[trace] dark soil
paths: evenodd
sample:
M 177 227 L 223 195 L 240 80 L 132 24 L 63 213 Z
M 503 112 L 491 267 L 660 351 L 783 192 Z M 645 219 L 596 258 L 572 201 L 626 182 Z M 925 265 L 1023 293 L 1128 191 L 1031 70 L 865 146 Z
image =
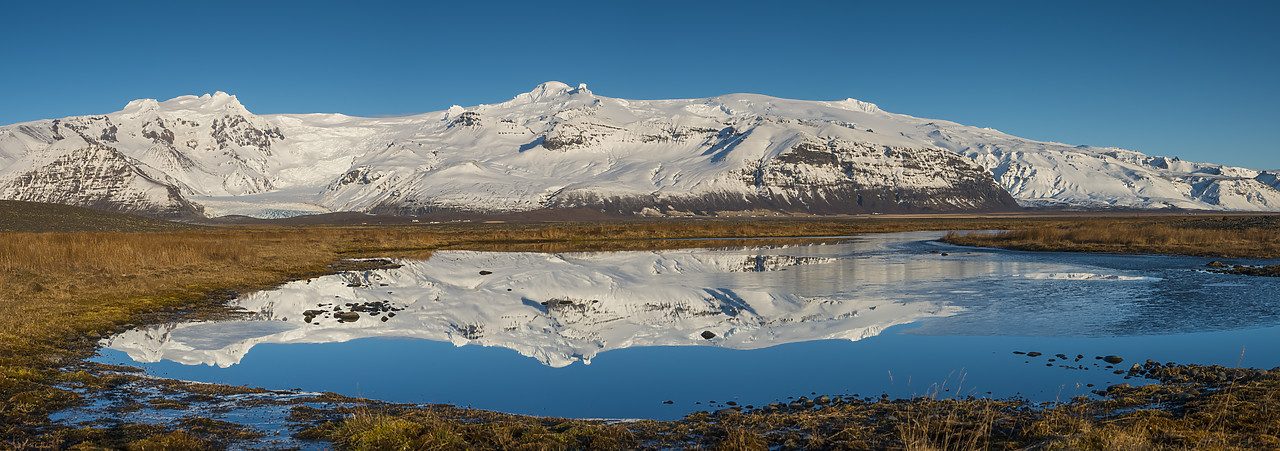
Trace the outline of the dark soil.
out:
M 199 229 L 203 227 L 143 217 L 129 214 L 117 213 L 65 205 L 7 200 L 0 200 L 0 232 L 151 232 Z

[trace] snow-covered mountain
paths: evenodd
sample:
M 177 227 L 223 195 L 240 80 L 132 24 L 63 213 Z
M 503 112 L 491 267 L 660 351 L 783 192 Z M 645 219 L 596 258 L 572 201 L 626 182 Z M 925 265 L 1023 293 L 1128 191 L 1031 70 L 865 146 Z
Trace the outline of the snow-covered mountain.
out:
M 163 102 L 138 99 L 114 114 L 37 121 L 0 127 L 0 198 L 63 203 L 170 217 L 241 215 L 275 217 L 334 211 L 415 214 L 437 211 L 514 212 L 544 208 L 585 207 L 617 214 L 656 215 L 764 210 L 817 213 L 1002 209 L 1024 206 L 1280 210 L 1280 185 L 1276 173 L 1148 156 L 1124 149 L 1075 146 L 1022 139 L 992 130 L 883 112 L 874 105 L 852 99 L 831 102 L 789 100 L 745 93 L 690 100 L 629 100 L 597 96 L 585 88 L 549 81 L 506 102 L 396 118 L 360 118 L 334 114 L 253 115 L 232 95 L 183 96 Z

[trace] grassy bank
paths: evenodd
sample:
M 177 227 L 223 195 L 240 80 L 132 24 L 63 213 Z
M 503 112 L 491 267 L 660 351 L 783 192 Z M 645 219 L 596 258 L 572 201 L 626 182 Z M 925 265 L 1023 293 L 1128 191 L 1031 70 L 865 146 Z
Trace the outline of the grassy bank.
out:
M 697 413 L 676 421 L 642 421 L 623 424 L 491 414 L 477 420 L 476 414 L 447 407 L 375 406 L 356 406 L 341 412 L 344 416 L 306 431 L 302 435 L 331 441 L 341 449 L 524 449 L 547 450 L 588 449 L 714 449 L 737 450 L 791 449 L 894 449 L 917 450 L 1037 449 L 1091 450 L 1276 449 L 1280 444 L 1280 369 L 1243 371 L 1216 367 L 1178 366 L 1148 362 L 1129 371 L 1132 376 L 1155 378 L 1159 383 L 1141 386 L 1119 384 L 1100 391 L 1100 399 L 1078 398 L 1063 404 L 1041 405 L 1020 400 L 956 399 L 821 398 L 812 407 Z
M 1222 217 L 1165 218 L 1155 219 L 1091 219 L 1073 222 L 1032 224 L 993 235 L 952 234 L 942 240 L 951 244 L 1037 251 L 1134 253 L 1156 253 L 1231 258 L 1280 258 L 1280 216 L 1227 216 Z
M 66 386 L 103 387 L 119 382 L 117 376 L 70 370 L 78 361 L 92 354 L 97 340 L 131 327 L 177 319 L 206 318 L 230 315 L 222 303 L 240 293 L 273 287 L 287 281 L 351 269 L 351 257 L 426 256 L 433 250 L 449 248 L 553 251 L 690 247 L 707 245 L 685 238 L 829 236 L 876 232 L 951 229 L 1062 229 L 1071 227 L 1074 218 L 881 218 L 838 221 L 707 221 L 564 224 L 447 224 L 398 227 L 210 228 L 146 225 L 134 233 L 118 218 L 91 223 L 111 225 L 102 231 L 41 233 L 0 231 L 0 448 L 63 448 L 75 445 L 157 447 L 217 446 L 226 434 L 203 427 L 160 427 L 141 425 L 110 430 L 66 430 L 49 422 L 51 412 L 83 401 Z M 599 423 L 506 416 L 477 423 L 476 412 L 400 407 L 367 411 L 346 421 L 338 418 L 310 433 L 346 448 L 378 448 L 382 435 L 420 446 L 436 446 L 428 437 L 443 437 L 448 447 L 508 448 L 523 443 L 534 449 L 632 447 L 665 442 L 659 437 L 685 437 L 681 443 L 720 444 L 735 449 L 749 449 L 756 444 L 821 443 L 862 443 L 876 446 L 925 440 L 902 434 L 916 429 L 891 427 L 897 437 L 848 442 L 849 434 L 868 434 L 879 425 L 854 426 L 875 416 L 863 413 L 831 416 L 831 410 L 769 414 L 762 417 L 741 414 L 734 420 L 695 417 L 679 422 L 643 422 L 621 429 Z M 798 420 L 825 432 L 785 438 L 769 431 Z M 1245 231 L 1240 236 L 1261 246 L 1276 236 Z M 920 420 L 927 426 L 944 411 L 920 410 Z M 16 230 L 42 230 L 40 222 L 27 217 Z M 980 404 L 936 404 L 956 411 L 979 409 Z M 935 404 L 907 404 L 919 410 Z

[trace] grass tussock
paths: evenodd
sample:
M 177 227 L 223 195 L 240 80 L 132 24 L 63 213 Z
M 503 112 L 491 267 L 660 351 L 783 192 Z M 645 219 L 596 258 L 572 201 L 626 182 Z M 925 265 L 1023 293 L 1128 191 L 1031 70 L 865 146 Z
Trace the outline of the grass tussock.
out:
M 331 441 L 337 448 L 351 450 L 511 450 L 556 451 L 581 449 L 604 450 L 617 450 L 633 448 L 637 441 L 625 427 L 580 420 L 541 420 L 533 418 L 510 416 L 519 419 L 475 422 L 443 418 L 431 409 L 385 409 L 360 406 L 342 420 L 328 423 L 302 432 L 303 437 Z
M 950 234 L 942 240 L 953 244 L 1039 251 L 1150 253 L 1246 258 L 1280 258 L 1280 222 L 1270 221 L 1263 222 L 1249 221 L 1249 217 L 1237 218 L 1224 218 L 1219 221 L 1194 220 L 1154 222 L 1146 220 L 1094 220 L 1060 224 L 1039 224 L 990 235 Z

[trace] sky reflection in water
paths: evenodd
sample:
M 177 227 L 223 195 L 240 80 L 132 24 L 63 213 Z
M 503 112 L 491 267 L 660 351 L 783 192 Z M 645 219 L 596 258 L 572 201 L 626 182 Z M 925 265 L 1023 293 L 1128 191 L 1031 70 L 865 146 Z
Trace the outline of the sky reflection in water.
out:
M 191 380 L 334 392 L 402 402 L 441 402 L 536 415 L 620 418 L 671 418 L 731 401 L 756 405 L 810 394 L 1024 396 L 1037 400 L 1064 400 L 1124 379 L 1093 357 L 1115 353 L 1127 359 L 1120 367 L 1145 360 L 1269 367 L 1280 365 L 1280 351 L 1270 344 L 1280 339 L 1280 280 L 1202 273 L 1204 258 L 1033 253 L 958 248 L 932 242 L 940 233 L 878 234 L 826 245 L 602 253 L 439 252 L 428 261 L 407 262 L 404 268 L 313 279 L 242 298 L 240 304 L 260 313 L 254 321 L 168 325 L 128 332 L 109 340 L 100 361 L 139 364 L 153 374 Z M 300 312 L 325 304 L 384 302 L 402 309 L 384 323 L 378 314 L 349 324 L 321 316 L 306 325 Z M 1058 353 L 1069 354 L 1071 370 L 1046 361 Z M 1038 359 L 1012 354 L 1015 350 L 1044 352 Z

